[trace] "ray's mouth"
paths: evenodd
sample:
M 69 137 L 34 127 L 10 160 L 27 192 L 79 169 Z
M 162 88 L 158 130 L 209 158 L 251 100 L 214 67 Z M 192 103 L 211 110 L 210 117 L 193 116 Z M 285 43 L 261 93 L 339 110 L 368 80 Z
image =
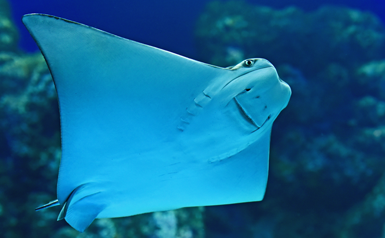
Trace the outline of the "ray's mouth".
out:
M 247 113 L 240 104 L 237 100 L 238 99 L 234 98 L 235 104 L 237 107 L 241 116 L 245 119 L 246 122 L 250 124 L 254 127 L 257 128 L 250 133 L 252 133 L 258 130 L 263 127 L 266 123 L 266 122 L 270 120 L 271 116 L 272 115 L 268 115 L 268 116 L 264 122 L 259 126 L 257 124 L 252 118 L 252 117 L 247 114 Z

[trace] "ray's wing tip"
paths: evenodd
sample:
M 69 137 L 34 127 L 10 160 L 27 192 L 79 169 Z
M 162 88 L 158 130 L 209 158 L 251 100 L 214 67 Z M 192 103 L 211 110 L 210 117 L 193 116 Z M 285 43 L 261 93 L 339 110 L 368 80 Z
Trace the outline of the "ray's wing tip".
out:
M 57 17 L 52 15 L 41 13 L 29 13 L 22 16 L 23 20 L 24 18 L 35 17 L 46 17 L 55 18 L 59 18 L 61 17 Z
M 23 22 L 27 20 L 32 17 L 32 18 L 35 17 L 54 17 L 52 16 L 47 14 L 37 13 L 29 13 L 22 16 L 22 18 Z
M 23 24 L 26 26 L 28 25 L 29 21 L 30 18 L 35 16 L 37 14 L 35 13 L 30 13 L 32 14 L 27 14 L 23 15 L 22 20 Z
M 63 18 L 47 14 L 41 13 L 30 13 L 28 14 L 23 15 L 22 20 L 22 21 L 26 27 L 27 26 L 32 22 L 34 21 L 36 22 L 40 20 L 41 21 L 44 19 L 51 19 L 62 20 L 72 22 Z
M 28 27 L 28 26 L 31 22 L 31 20 L 36 19 L 38 17 L 45 16 L 49 16 L 49 15 L 38 13 L 29 13 L 31 14 L 27 14 L 23 15 L 22 20 L 23 24 Z

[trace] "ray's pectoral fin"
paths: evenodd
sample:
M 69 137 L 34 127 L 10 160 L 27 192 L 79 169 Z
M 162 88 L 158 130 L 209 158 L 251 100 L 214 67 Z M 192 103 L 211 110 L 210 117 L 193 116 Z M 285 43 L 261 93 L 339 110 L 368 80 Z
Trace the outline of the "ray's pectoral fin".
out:
M 75 229 L 82 232 L 88 227 L 99 214 L 101 212 L 105 209 L 106 205 L 98 198 L 99 192 L 93 193 L 86 196 L 85 189 L 85 185 L 81 185 L 74 190 L 66 201 L 65 201 L 61 211 L 60 212 L 57 221 L 64 219 Z

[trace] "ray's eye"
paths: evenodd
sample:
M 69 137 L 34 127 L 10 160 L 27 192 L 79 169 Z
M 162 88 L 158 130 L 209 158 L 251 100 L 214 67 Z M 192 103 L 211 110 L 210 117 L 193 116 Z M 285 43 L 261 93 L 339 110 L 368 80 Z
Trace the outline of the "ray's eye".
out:
M 249 67 L 251 67 L 254 63 L 254 61 L 252 60 L 245 60 L 244 62 L 244 66 Z

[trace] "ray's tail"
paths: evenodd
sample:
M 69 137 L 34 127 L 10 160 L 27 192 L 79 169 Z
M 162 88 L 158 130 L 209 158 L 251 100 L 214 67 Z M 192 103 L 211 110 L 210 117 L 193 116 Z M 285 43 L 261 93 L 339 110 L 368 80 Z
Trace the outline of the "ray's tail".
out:
M 52 201 L 51 201 L 46 204 L 40 206 L 36 208 L 35 207 L 35 211 L 38 211 L 53 207 L 58 206 L 60 205 L 59 201 L 57 199 Z

